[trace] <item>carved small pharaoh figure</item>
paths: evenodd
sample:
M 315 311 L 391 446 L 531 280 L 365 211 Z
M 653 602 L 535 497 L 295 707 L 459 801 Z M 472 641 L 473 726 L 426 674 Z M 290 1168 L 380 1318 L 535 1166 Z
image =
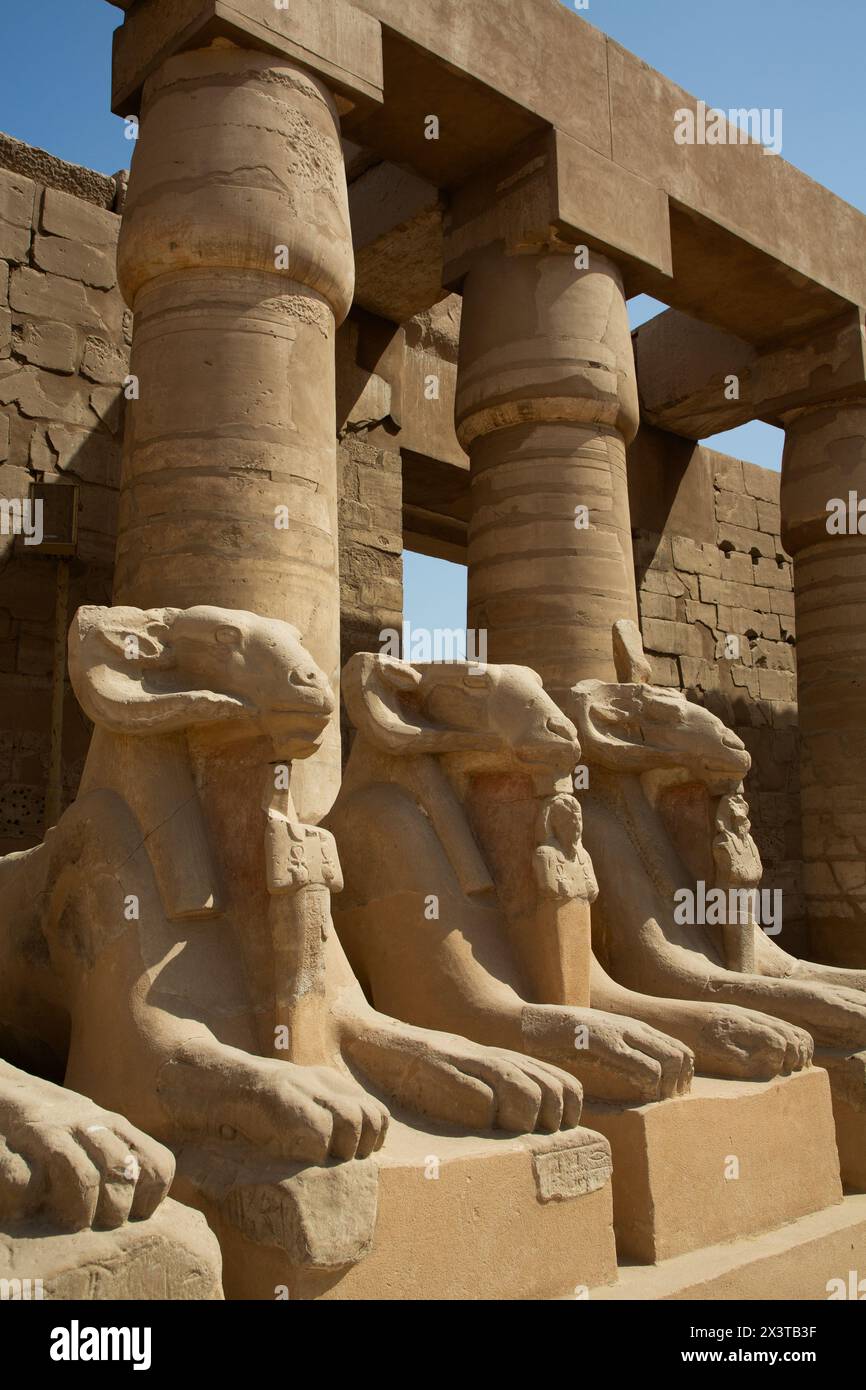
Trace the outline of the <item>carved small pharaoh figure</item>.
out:
M 562 899 L 579 898 L 590 903 L 597 897 L 598 888 L 591 860 L 582 843 L 582 814 L 579 802 L 573 795 L 560 792 L 544 802 L 539 813 L 538 843 L 535 852 L 536 878 L 542 895 Z
M 762 866 L 756 844 L 751 835 L 747 804 L 741 790 L 719 797 L 715 817 L 715 833 L 712 843 L 712 852 L 716 870 L 715 886 L 727 892 L 730 900 L 738 905 L 734 918 L 722 927 L 726 964 L 733 970 L 751 972 L 756 968 L 755 932 L 758 928 L 755 919 L 755 898 L 762 875 Z

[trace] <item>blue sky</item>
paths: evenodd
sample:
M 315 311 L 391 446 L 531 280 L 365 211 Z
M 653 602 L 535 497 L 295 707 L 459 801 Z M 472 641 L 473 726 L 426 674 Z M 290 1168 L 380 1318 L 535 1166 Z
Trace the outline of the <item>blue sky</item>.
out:
M 861 0 L 644 0 L 590 0 L 588 9 L 577 10 L 574 0 L 558 1 L 711 105 L 725 109 L 741 107 L 781 108 L 784 114 L 783 156 L 856 206 L 866 210 L 866 161 L 863 156 L 863 61 L 866 50 L 866 4 Z M 3 75 L 0 85 L 0 130 L 70 160 L 110 174 L 130 163 L 123 125 L 109 110 L 110 36 L 122 13 L 101 0 L 0 0 L 4 38 Z M 406 615 L 415 626 L 461 626 L 465 620 L 465 574 L 462 568 L 415 556 L 406 556 Z M 716 446 L 766 466 L 779 467 L 782 440 L 779 432 L 756 423 L 714 438 Z M 634 325 L 658 310 L 652 302 L 637 300 L 630 305 Z

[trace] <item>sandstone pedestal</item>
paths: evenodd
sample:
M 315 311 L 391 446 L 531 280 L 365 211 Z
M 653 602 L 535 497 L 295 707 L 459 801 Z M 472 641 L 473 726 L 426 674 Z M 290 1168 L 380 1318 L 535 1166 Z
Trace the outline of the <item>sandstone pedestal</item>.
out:
M 825 1301 L 835 1289 L 852 1287 L 851 1271 L 862 1271 L 866 1258 L 866 1194 L 847 1196 L 839 1203 L 760 1236 L 748 1236 L 667 1260 L 656 1266 L 637 1265 L 621 1268 L 618 1283 L 591 1290 L 589 1297 L 595 1301 L 652 1301 L 663 1300 L 699 1301 Z
M 817 1068 L 767 1082 L 738 1082 L 696 1077 L 690 1094 L 651 1105 L 621 1108 L 586 1105 L 583 1118 L 610 1141 L 614 1164 L 614 1217 L 619 1257 L 650 1263 L 671 1259 L 708 1246 L 769 1231 L 838 1203 L 842 1195 L 827 1074 Z
M 842 1182 L 848 1191 L 866 1192 L 866 1052 L 847 1057 L 835 1058 L 823 1054 L 820 1059 L 821 1065 L 827 1069 L 831 1082 L 832 1102 Z
M 221 1194 L 214 1185 L 214 1164 L 195 1166 L 192 1156 L 181 1157 L 178 1191 L 204 1211 L 222 1246 L 226 1292 L 229 1299 L 493 1300 L 561 1297 L 615 1280 L 616 1268 L 608 1145 L 600 1136 L 582 1128 L 553 1135 L 472 1137 L 439 1128 L 423 1132 L 393 1119 L 385 1146 L 375 1159 L 316 1170 L 299 1170 L 281 1183 L 273 1172 L 270 1205 L 263 1198 L 262 1168 L 225 1180 Z M 334 1186 L 331 1204 L 304 1183 Z M 261 1221 L 268 1204 L 274 1218 L 269 1230 Z
M 74 1233 L 52 1234 L 33 1226 L 0 1233 L 0 1299 L 93 1300 L 222 1300 L 220 1251 L 217 1241 L 200 1214 L 169 1199 L 146 1221 L 129 1223 L 115 1230 L 88 1230 Z

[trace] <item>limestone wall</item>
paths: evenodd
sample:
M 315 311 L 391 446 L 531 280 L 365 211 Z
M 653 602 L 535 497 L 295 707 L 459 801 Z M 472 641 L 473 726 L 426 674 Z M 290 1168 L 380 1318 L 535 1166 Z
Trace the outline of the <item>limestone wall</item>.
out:
M 26 497 L 31 480 L 59 476 L 79 485 L 79 547 L 70 571 L 70 611 L 82 603 L 110 600 L 120 457 L 122 382 L 127 370 L 130 320 L 115 284 L 115 249 L 120 219 L 113 210 L 119 189 L 116 180 L 65 163 L 2 135 L 0 139 L 0 499 Z M 7 534 L 0 536 L 0 853 L 25 848 L 41 839 L 48 758 L 56 563 Z M 64 792 L 69 800 L 77 785 L 89 732 L 73 698 L 67 695 L 64 724 Z
M 683 688 L 691 698 L 708 706 L 738 732 L 752 754 L 753 764 L 747 786 L 753 825 L 765 868 L 764 887 L 781 888 L 785 895 L 785 945 L 796 948 L 803 927 L 797 733 L 795 630 L 791 567 L 779 537 L 779 474 L 698 446 L 659 431 L 643 429 L 630 455 L 630 495 L 642 633 L 658 682 Z

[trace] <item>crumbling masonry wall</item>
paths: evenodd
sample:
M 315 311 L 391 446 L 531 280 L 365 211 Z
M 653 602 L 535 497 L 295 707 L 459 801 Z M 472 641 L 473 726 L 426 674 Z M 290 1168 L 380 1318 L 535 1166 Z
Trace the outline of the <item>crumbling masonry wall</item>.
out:
M 706 705 L 740 735 L 753 758 L 747 789 L 754 835 L 763 859 L 764 886 L 783 890 L 785 914 L 784 946 L 796 950 L 804 944 L 796 686 L 795 628 L 791 565 L 780 541 L 779 474 L 645 427 L 632 447 L 629 463 L 632 521 L 641 628 L 657 682 L 683 689 L 690 699 Z
M 0 137 L 0 498 L 26 498 L 31 481 L 58 477 L 79 484 L 79 545 L 70 570 L 69 613 L 82 603 L 111 601 L 122 420 L 122 381 L 127 371 L 130 319 L 115 284 L 115 251 L 120 219 L 115 211 L 120 181 L 68 164 L 4 136 Z M 42 839 L 49 745 L 56 562 L 8 534 L 0 535 L 0 854 L 27 848 Z M 67 690 L 64 714 L 63 768 L 64 802 L 75 794 L 90 732 L 76 701 Z

